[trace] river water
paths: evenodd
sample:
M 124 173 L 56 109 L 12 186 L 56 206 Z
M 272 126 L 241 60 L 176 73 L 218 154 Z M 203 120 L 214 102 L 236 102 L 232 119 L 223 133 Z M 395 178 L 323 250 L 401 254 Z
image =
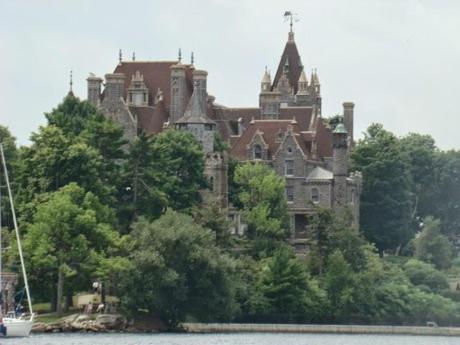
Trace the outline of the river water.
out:
M 0 338 L 0 344 L 5 345 L 127 345 L 460 345 L 460 337 L 416 336 L 382 335 L 352 335 L 330 334 L 297 334 L 265 333 L 199 334 L 121 334 L 117 333 L 105 334 L 81 334 L 75 333 L 67 334 L 41 334 L 33 335 L 28 338 Z

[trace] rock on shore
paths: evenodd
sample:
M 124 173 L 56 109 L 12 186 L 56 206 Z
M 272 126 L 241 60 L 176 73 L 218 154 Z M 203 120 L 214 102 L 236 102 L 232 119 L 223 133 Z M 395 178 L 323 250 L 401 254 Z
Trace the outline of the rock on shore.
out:
M 127 326 L 127 321 L 122 315 L 116 314 L 100 314 L 95 317 L 87 314 L 72 314 L 57 321 L 49 324 L 41 322 L 37 322 L 33 324 L 32 332 L 40 333 L 41 332 L 96 332 L 119 331 L 125 330 Z

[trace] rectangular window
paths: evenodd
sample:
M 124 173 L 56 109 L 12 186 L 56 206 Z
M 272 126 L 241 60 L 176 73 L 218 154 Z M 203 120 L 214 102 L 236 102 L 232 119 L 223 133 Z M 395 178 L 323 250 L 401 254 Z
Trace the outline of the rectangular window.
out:
M 286 186 L 286 197 L 288 202 L 293 202 L 294 200 L 294 190 L 293 186 Z
M 285 163 L 285 175 L 294 175 L 294 161 L 292 160 L 286 160 Z

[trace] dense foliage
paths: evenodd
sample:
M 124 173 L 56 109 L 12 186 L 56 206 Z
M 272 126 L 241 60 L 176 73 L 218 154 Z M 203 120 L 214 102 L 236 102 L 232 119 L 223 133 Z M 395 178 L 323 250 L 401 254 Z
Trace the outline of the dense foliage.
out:
M 90 290 L 93 280 L 103 281 L 104 292 L 120 297 L 120 310 L 134 317 L 156 317 L 172 328 L 184 320 L 203 321 L 423 324 L 427 321 L 460 325 L 460 284 L 456 290 L 449 287 L 460 275 L 457 241 L 460 231 L 460 151 L 439 151 L 430 135 L 412 134 L 399 138 L 379 125 L 371 125 L 355 147 L 351 157 L 351 169 L 362 171 L 364 179 L 361 207 L 360 232 L 352 225 L 347 213 L 338 216 L 328 209 L 319 209 L 307 219 L 308 253 L 299 256 L 289 244 L 291 230 L 285 194 L 285 182 L 268 165 L 244 163 L 229 159 L 229 198 L 247 227 L 246 236 L 231 236 L 232 223 L 218 203 L 202 204 L 200 190 L 207 188 L 202 148 L 191 133 L 169 129 L 153 137 L 142 133 L 133 141 L 127 142 L 120 127 L 89 104 L 70 95 L 46 116 L 48 123 L 32 135 L 30 145 L 18 148 L 9 130 L 0 126 L 0 139 L 4 144 L 20 221 L 34 302 L 50 301 L 59 312 L 70 305 L 74 294 Z M 9 209 L 5 206 L 2 213 L 6 268 L 14 271 L 18 269 Z M 219 151 L 225 152 L 228 145 L 216 136 L 215 142 Z M 2 204 L 7 205 L 6 193 L 2 193 Z

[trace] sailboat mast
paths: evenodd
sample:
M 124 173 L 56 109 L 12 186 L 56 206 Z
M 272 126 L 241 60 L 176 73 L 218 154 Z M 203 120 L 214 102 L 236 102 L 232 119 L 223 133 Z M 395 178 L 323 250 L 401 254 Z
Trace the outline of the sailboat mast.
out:
M 3 313 L 3 286 L 2 277 L 3 273 L 2 268 L 2 253 L 3 255 L 2 248 L 2 205 L 1 200 L 2 202 L 1 185 L 1 179 L 0 182 L 0 317 Z
M 26 292 L 28 303 L 30 314 L 33 316 L 32 304 L 30 294 L 27 277 L 25 267 L 20 238 L 17 222 L 14 206 L 13 200 L 8 174 L 4 153 L 3 146 L 0 142 L 0 151 L 3 165 L 4 169 L 4 173 L 7 186 L 8 194 L 10 201 L 11 209 L 15 231 L 18 247 L 23 276 Z

